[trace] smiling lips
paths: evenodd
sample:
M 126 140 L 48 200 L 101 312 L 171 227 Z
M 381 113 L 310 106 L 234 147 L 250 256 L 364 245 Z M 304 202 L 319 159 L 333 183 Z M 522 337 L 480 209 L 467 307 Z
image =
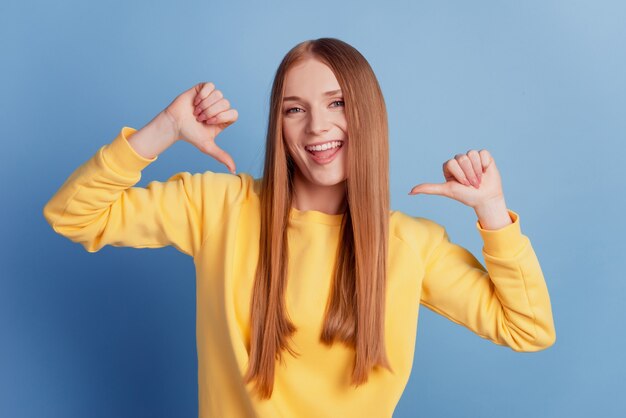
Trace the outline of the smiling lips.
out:
M 326 164 L 332 161 L 339 152 L 343 145 L 343 141 L 330 141 L 320 145 L 313 146 L 309 146 L 305 147 L 308 153 L 316 163 L 321 164 Z
M 343 144 L 343 140 L 332 140 L 322 143 L 314 144 L 305 146 L 305 148 L 309 151 L 322 151 L 330 148 L 334 148 L 339 147 Z

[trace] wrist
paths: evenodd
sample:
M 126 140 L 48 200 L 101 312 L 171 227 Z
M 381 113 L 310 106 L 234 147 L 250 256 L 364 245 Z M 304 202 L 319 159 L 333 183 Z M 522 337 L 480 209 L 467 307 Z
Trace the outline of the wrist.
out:
M 180 137 L 180 133 L 179 124 L 177 120 L 171 112 L 166 108 L 158 115 L 160 116 L 168 121 L 167 123 L 164 122 L 165 125 L 169 125 L 170 137 L 173 138 L 175 143 Z
M 154 127 L 155 132 L 158 132 L 158 136 L 162 139 L 162 141 L 170 145 L 178 141 L 179 137 L 178 122 L 170 112 L 166 108 L 162 111 L 149 123 L 155 126 Z
M 482 203 L 474 208 L 480 224 L 485 229 L 498 229 L 503 227 L 512 223 L 512 221 L 507 209 L 506 203 L 503 197 L 499 197 Z
M 172 121 L 171 117 L 165 112 L 161 112 L 156 116 L 145 126 L 128 138 L 129 144 L 134 148 L 137 153 L 146 158 L 154 158 L 160 154 L 178 140 L 178 133 L 175 125 Z

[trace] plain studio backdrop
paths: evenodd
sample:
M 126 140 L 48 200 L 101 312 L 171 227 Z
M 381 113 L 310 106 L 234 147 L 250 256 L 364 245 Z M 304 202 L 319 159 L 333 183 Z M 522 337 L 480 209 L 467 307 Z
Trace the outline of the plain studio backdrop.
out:
M 520 214 L 522 232 L 529 237 L 539 259 L 550 291 L 557 336 L 556 345 L 537 353 L 519 353 L 492 343 L 422 306 L 411 377 L 393 417 L 617 417 L 626 414 L 623 401 L 625 325 L 624 222 L 624 172 L 626 129 L 626 5 L 618 1 L 393 1 L 237 2 L 181 1 L 158 5 L 148 1 L 126 2 L 40 1 L 3 3 L 0 7 L 1 110 L 2 248 L 0 255 L 0 417 L 197 417 L 197 367 L 195 337 L 195 282 L 193 260 L 172 248 L 148 249 L 106 247 L 94 255 L 53 231 L 41 214 L 44 205 L 72 172 L 127 126 L 139 129 L 183 91 L 201 81 L 213 81 L 239 112 L 239 120 L 218 137 L 218 143 L 235 158 L 238 171 L 261 175 L 271 80 L 282 56 L 300 40 L 335 36 L 355 46 L 370 61 L 382 88 L 389 115 L 392 208 L 446 225 L 451 240 L 466 247 L 484 264 L 474 210 L 454 200 L 432 195 L 406 195 L 419 182 L 443 182 L 442 163 L 456 154 L 484 148 L 491 152 L 500 168 L 507 206 Z M 223 171 L 227 169 L 186 142 L 178 142 L 143 171 L 139 187 L 153 180 L 163 181 L 176 172 Z

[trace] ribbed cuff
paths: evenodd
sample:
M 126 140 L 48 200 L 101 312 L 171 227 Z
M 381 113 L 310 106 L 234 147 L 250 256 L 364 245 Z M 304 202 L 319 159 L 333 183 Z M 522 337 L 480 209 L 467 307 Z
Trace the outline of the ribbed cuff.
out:
M 492 230 L 482 228 L 479 221 L 476 221 L 476 226 L 484 242 L 483 251 L 495 257 L 504 257 L 516 255 L 521 249 L 525 243 L 524 237 L 521 232 L 519 214 L 507 208 L 512 223 L 501 228 Z
M 151 159 L 142 156 L 135 151 L 133 147 L 129 144 L 128 140 L 137 130 L 130 127 L 124 126 L 116 138 L 110 143 L 104 146 L 102 150 L 103 156 L 106 162 L 114 170 L 121 174 L 133 177 L 151 163 L 157 160 L 158 155 Z

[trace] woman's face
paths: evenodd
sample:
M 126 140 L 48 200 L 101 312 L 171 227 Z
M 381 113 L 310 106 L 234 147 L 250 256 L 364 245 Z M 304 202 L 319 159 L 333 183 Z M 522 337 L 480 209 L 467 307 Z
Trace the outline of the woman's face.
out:
M 348 135 L 343 98 L 338 81 L 329 67 L 316 59 L 310 58 L 291 67 L 286 74 L 284 99 L 282 106 L 283 117 L 282 128 L 287 148 L 296 166 L 296 175 L 303 180 L 319 186 L 332 186 L 345 181 L 346 175 Z M 317 149 L 309 148 L 317 144 Z

